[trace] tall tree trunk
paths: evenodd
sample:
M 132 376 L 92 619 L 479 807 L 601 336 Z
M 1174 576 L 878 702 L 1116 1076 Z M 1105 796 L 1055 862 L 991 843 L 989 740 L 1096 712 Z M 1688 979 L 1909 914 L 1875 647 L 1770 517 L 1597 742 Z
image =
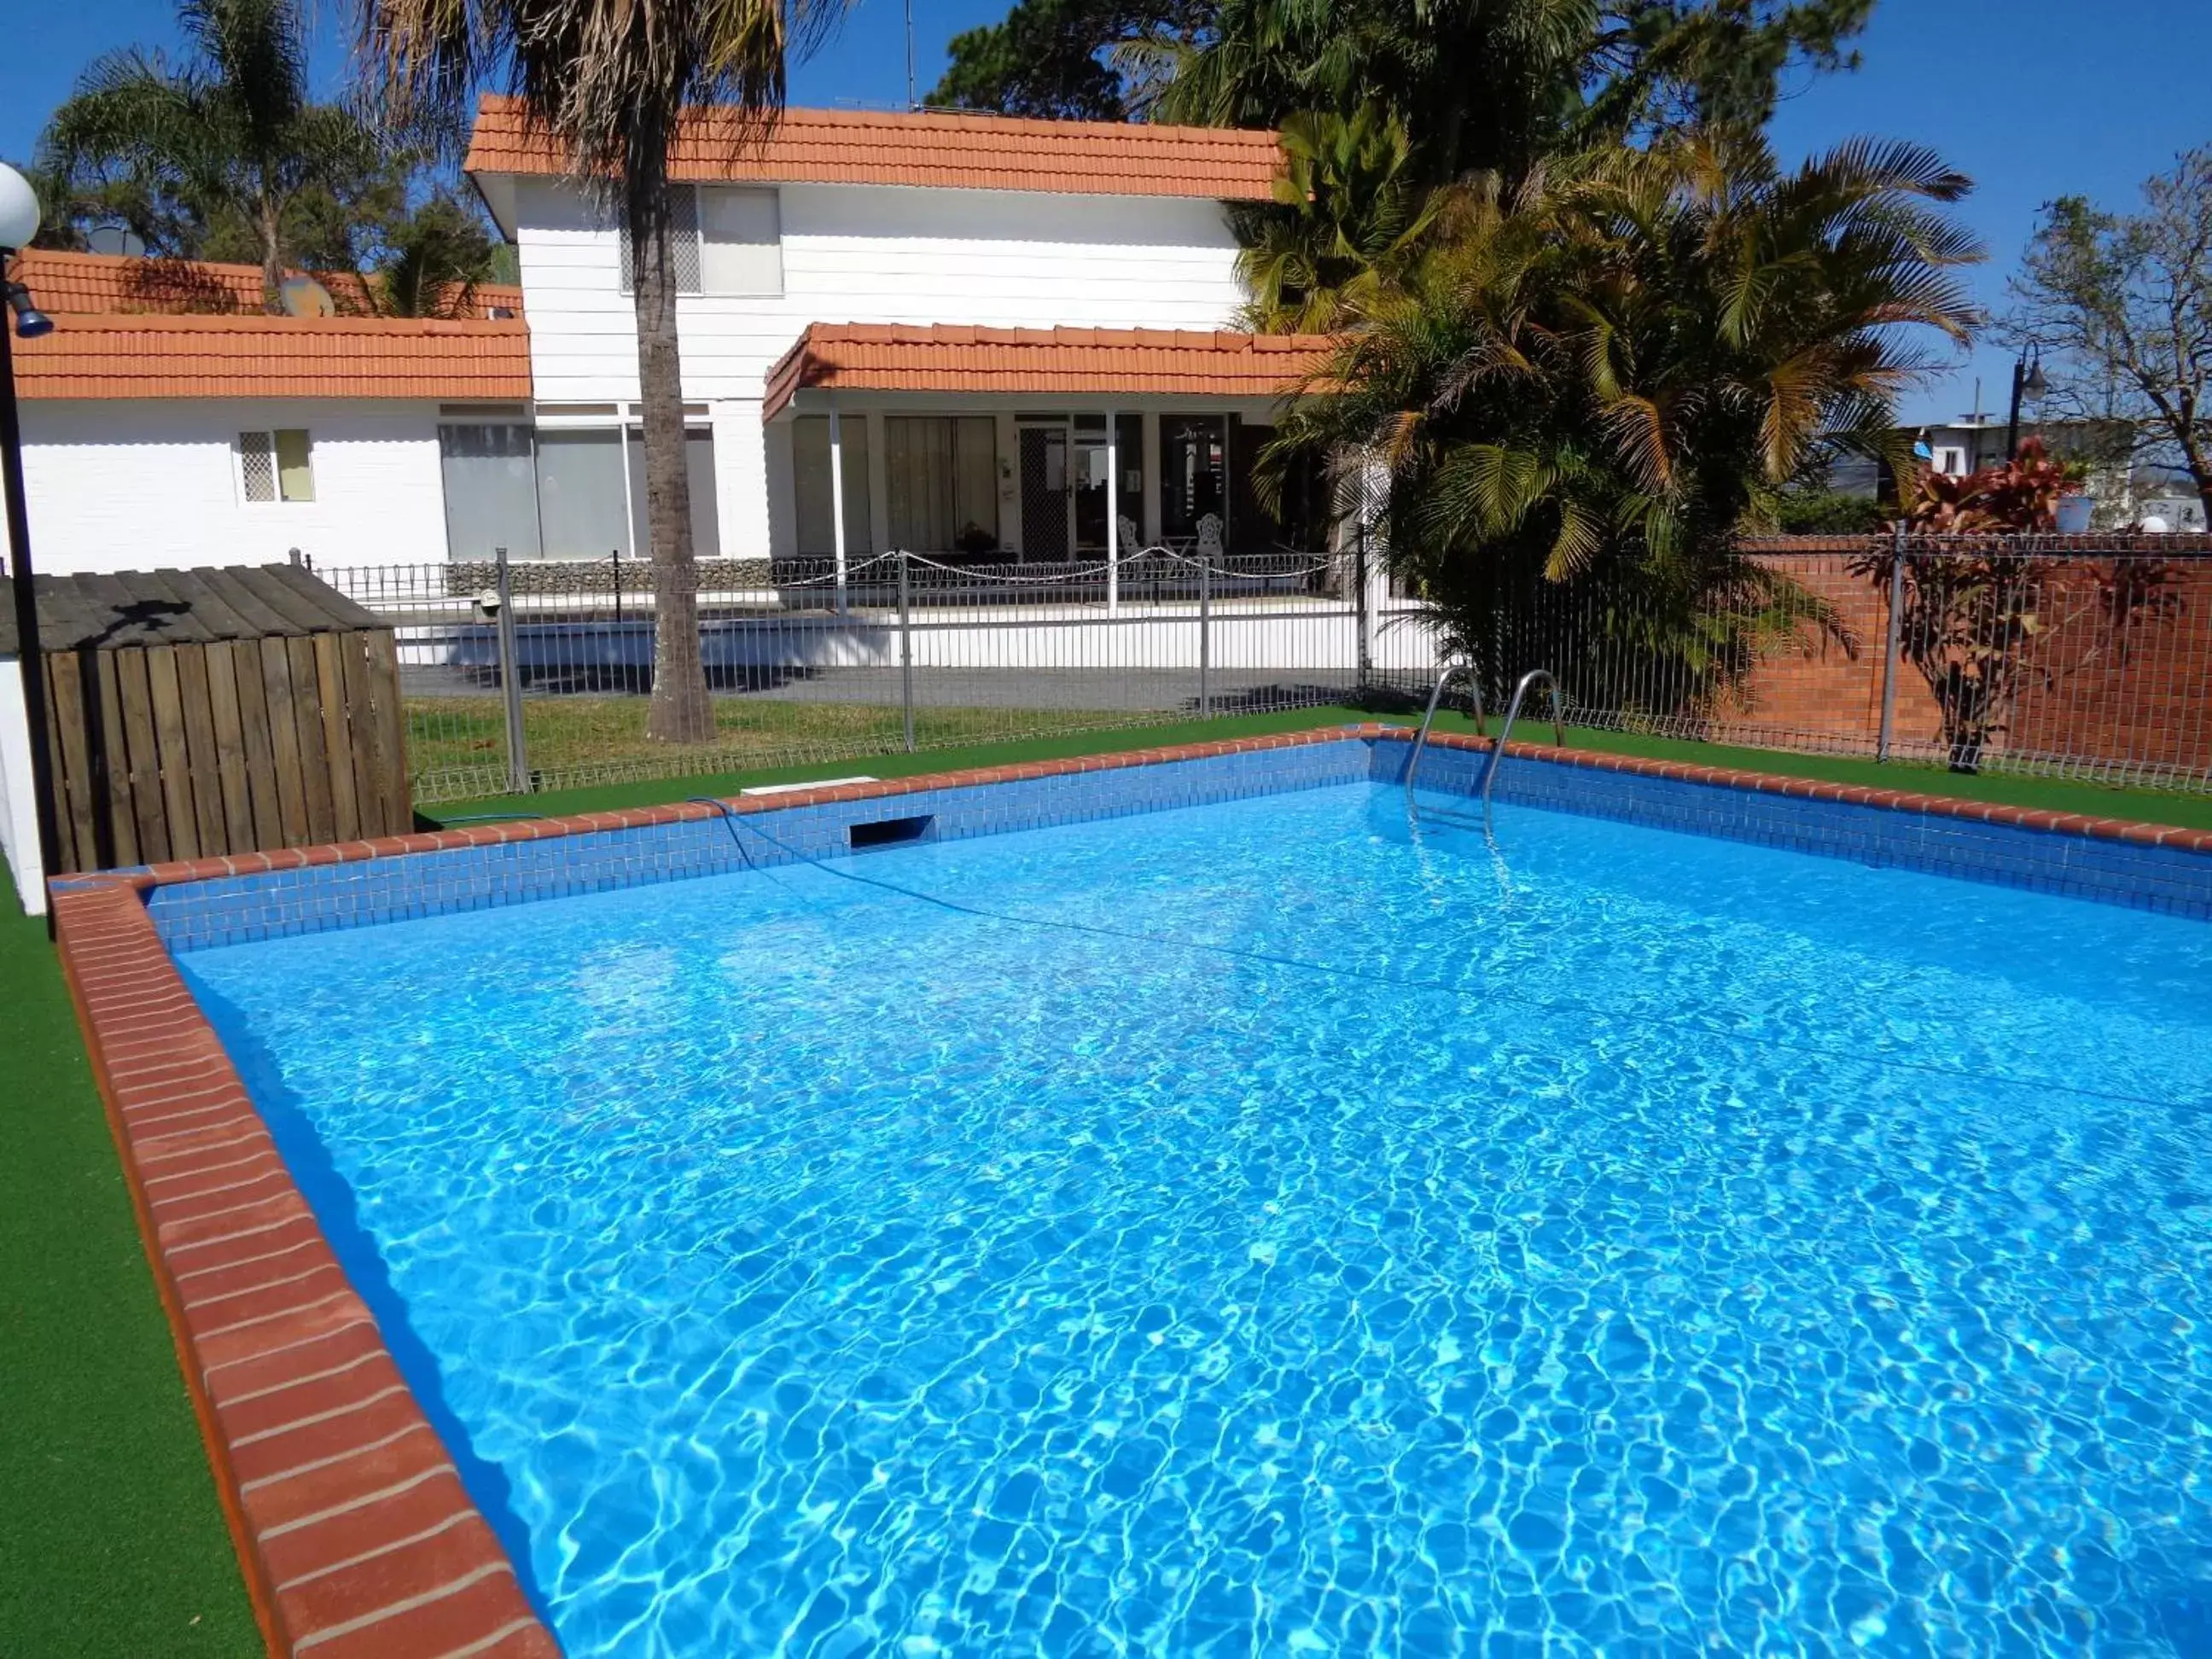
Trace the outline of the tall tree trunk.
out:
M 696 568 L 692 538 L 678 325 L 665 185 L 626 188 L 625 203 L 633 252 L 635 312 L 639 358 L 647 512 L 656 618 L 653 687 L 647 725 L 648 738 L 672 743 L 702 743 L 714 737 L 714 725 L 702 664 L 698 623 Z
M 2181 434 L 2181 447 L 2185 469 L 2190 476 L 2191 484 L 2198 496 L 2205 516 L 2205 528 L 2212 531 L 2212 457 L 2209 457 L 2189 430 Z
M 259 202 L 259 239 L 262 244 L 264 312 L 280 315 L 283 310 L 280 289 L 284 277 L 282 257 L 280 208 L 272 198 L 264 193 Z

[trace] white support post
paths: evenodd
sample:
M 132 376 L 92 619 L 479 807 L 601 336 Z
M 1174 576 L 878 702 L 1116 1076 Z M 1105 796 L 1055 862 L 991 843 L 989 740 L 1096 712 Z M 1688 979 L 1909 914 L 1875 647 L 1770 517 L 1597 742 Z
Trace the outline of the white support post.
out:
M 635 556 L 641 552 L 648 561 L 653 552 L 650 526 L 648 523 L 643 549 L 636 546 L 638 518 L 632 473 L 631 424 L 627 416 L 618 418 L 617 428 L 622 460 L 621 471 L 624 507 L 623 540 Z M 543 512 L 541 504 L 538 507 L 538 556 L 544 557 Z M 641 420 L 638 427 L 641 456 Z
M 1110 408 L 1105 413 L 1105 454 L 1108 474 L 1106 496 L 1108 557 L 1108 609 L 1110 615 L 1119 611 L 1118 568 L 1121 556 L 1119 538 L 1121 471 L 1118 445 L 1118 419 L 1116 411 Z
M 842 427 L 840 413 L 833 404 L 828 415 L 832 497 L 833 542 L 836 611 L 842 615 L 848 611 L 848 530 L 846 520 Z

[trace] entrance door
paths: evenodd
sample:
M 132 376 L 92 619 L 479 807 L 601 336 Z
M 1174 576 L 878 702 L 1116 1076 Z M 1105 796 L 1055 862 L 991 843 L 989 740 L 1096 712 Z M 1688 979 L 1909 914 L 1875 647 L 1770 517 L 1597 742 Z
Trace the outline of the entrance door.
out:
M 1075 472 L 1073 491 L 1075 551 L 1077 558 L 1103 557 L 1108 546 L 1106 521 L 1108 457 L 1103 422 L 1097 422 L 1097 430 L 1085 430 L 1079 416 L 1073 439 Z
M 1066 561 L 1072 556 L 1068 430 L 1065 425 L 1029 425 L 1019 430 L 1024 557 L 1030 561 Z

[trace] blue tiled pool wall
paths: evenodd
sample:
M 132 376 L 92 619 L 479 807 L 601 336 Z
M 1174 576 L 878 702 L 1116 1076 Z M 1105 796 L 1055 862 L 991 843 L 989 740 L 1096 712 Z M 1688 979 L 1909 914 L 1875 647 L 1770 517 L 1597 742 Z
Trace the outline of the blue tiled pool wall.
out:
M 848 854 L 852 825 L 927 816 L 927 841 L 961 838 L 1366 781 L 1371 769 L 1365 742 L 1352 739 L 951 788 L 738 816 L 738 842 L 720 817 L 212 879 L 155 889 L 148 905 L 164 943 L 175 952 L 725 872 L 751 864 L 768 865 Z
M 851 825 L 927 815 L 927 840 L 960 838 L 1373 779 L 1401 783 L 1410 745 L 1347 740 L 783 810 L 740 818 L 743 852 L 718 818 L 201 881 L 155 890 L 149 907 L 166 945 L 182 951 L 723 872 L 743 866 L 845 854 Z M 2059 894 L 2212 920 L 2212 858 L 2201 854 L 1624 773 L 1512 760 L 1503 768 L 1494 792 L 1498 800 Z M 1480 781 L 1480 753 L 1431 748 L 1422 759 L 1423 788 L 1472 794 Z
M 2075 835 L 1618 772 L 1516 758 L 1504 762 L 1492 790 L 1495 801 L 1577 813 L 1995 884 L 2028 888 L 2128 907 L 2212 920 L 2212 856 L 2193 851 L 2088 838 Z M 1474 793 L 1484 757 L 1479 752 L 1431 748 L 1423 755 L 1419 780 L 1423 791 Z M 1378 781 L 1402 783 L 1411 744 L 1391 741 L 1373 744 L 1372 775 Z

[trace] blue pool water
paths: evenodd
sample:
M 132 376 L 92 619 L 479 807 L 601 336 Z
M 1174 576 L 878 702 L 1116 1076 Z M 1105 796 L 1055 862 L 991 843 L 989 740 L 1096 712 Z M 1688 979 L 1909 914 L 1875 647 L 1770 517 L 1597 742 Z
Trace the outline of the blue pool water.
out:
M 1530 810 L 1498 810 L 1498 853 L 1449 827 L 1410 835 L 1398 792 L 1364 785 L 866 856 L 837 867 L 952 902 L 943 905 L 801 866 L 192 954 L 182 960 L 422 1390 L 476 1463 L 471 1472 L 570 1655 L 1249 1655 L 1768 1652 L 2199 1654 L 2212 1650 L 2212 927 L 2168 918 Z

